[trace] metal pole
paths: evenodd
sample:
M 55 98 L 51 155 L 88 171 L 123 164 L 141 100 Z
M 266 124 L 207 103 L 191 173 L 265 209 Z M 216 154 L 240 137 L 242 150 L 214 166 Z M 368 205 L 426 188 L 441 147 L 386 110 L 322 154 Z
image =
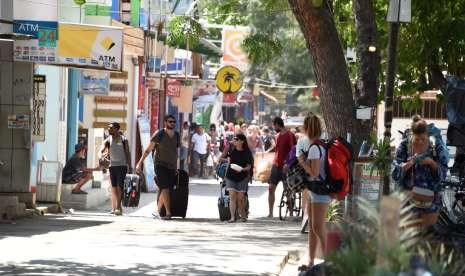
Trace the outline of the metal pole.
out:
M 390 24 L 389 32 L 388 49 L 388 60 L 386 76 L 385 104 L 384 125 L 385 126 L 384 139 L 391 139 L 391 131 L 393 116 L 393 95 L 395 78 L 396 60 L 397 45 L 399 28 L 399 22 L 394 22 Z M 390 194 L 390 178 L 386 170 L 383 182 L 383 194 L 386 195 Z M 392 151 L 388 150 L 388 156 L 391 157 L 391 152 Z

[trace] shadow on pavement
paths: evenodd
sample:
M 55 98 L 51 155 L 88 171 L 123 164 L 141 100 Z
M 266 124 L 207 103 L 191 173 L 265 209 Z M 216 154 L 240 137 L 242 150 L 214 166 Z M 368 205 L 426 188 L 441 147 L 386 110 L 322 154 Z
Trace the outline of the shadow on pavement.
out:
M 139 275 L 210 275 L 214 276 L 227 275 L 258 275 L 247 271 L 237 271 L 231 272 L 217 271 L 217 267 L 206 265 L 202 265 L 191 263 L 186 263 L 174 265 L 169 265 L 151 266 L 144 264 L 137 264 L 133 267 L 123 268 L 100 266 L 69 261 L 49 260 L 33 260 L 16 266 L 12 265 L 4 267 L 0 267 L 0 275 L 27 275 L 31 276 L 48 275 L 83 275 L 116 276 Z
M 30 219 L 23 219 L 19 220 L 14 224 L 2 224 L 0 227 L 0 239 L 11 237 L 27 237 L 44 234 L 51 232 L 57 232 L 91 227 L 111 223 L 112 221 L 97 220 L 80 218 L 75 216 L 71 217 L 61 216 L 53 216 L 49 216 L 34 218 L 33 217 L 34 223 L 30 223 Z

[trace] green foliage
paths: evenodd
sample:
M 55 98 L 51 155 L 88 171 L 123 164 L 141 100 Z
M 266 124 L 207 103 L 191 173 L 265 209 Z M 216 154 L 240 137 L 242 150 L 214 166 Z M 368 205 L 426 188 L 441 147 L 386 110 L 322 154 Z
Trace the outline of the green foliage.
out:
M 261 65 L 269 63 L 277 56 L 281 55 L 283 48 L 279 40 L 270 36 L 266 34 L 260 33 L 253 33 L 244 39 L 242 46 L 244 50 L 248 53 L 248 57 L 254 65 Z
M 167 43 L 171 46 L 180 47 L 186 43 L 187 41 L 191 47 L 195 46 L 203 35 L 204 32 L 200 24 L 194 19 L 190 17 L 183 16 L 179 16 L 173 18 L 169 23 L 169 33 L 167 39 Z
M 320 100 L 317 98 L 312 96 L 311 93 L 307 92 L 302 94 L 297 97 L 297 101 L 302 104 L 303 107 L 305 111 L 314 113 L 315 114 L 319 116 L 321 116 L 321 109 Z
M 312 5 L 315 7 L 319 7 L 318 8 L 322 6 L 323 2 L 323 0 L 310 0 L 312 1 Z
M 378 170 L 382 178 L 387 175 L 390 171 L 390 166 L 392 161 L 390 155 L 389 156 L 390 150 L 390 143 L 393 141 L 390 139 L 385 137 L 378 140 L 376 136 L 372 136 L 371 139 L 374 146 L 375 158 L 370 172 L 372 175 L 374 170 Z
M 448 250 L 443 244 L 437 244 L 433 245 L 429 243 L 423 243 L 419 249 L 419 256 L 428 263 L 432 275 L 438 276 L 461 275 L 465 275 L 465 267 L 459 260 L 463 259 L 463 256 L 452 250 Z
M 340 206 L 340 202 L 336 200 L 332 200 L 328 208 L 328 213 L 327 211 L 326 219 L 327 221 L 336 222 L 341 220 L 342 218 L 342 216 Z
M 81 6 L 85 4 L 86 2 L 86 0 L 74 0 L 74 3 L 79 6 Z

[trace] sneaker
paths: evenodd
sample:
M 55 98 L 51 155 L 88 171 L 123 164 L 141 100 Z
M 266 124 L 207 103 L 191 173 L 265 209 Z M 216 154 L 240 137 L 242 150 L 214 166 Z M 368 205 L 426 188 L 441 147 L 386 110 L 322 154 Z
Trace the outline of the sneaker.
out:
M 107 213 L 112 215 L 115 214 L 115 210 L 112 210 Z
M 160 219 L 161 218 L 159 214 L 156 212 L 152 212 L 152 217 L 155 219 Z
M 118 209 L 114 211 L 114 215 L 118 216 L 122 216 L 122 214 L 123 214 L 121 210 Z

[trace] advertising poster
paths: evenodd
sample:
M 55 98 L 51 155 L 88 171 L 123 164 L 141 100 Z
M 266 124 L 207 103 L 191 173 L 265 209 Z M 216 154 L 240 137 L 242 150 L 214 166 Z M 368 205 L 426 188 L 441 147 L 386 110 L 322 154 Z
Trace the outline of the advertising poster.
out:
M 16 114 L 14 115 L 9 115 L 8 118 L 8 128 L 11 129 L 29 129 L 29 119 L 30 119 L 29 115 L 23 115 Z
M 249 33 L 249 28 L 223 28 L 222 38 L 223 36 L 222 45 L 223 51 L 222 64 L 234 65 L 243 70 L 247 68 L 249 64 L 249 61 L 245 52 L 242 50 L 241 45 L 244 39 Z
M 122 66 L 123 32 L 123 28 L 114 27 L 86 25 L 80 24 L 60 23 L 59 27 L 58 54 L 58 62 L 61 64 L 66 64 L 80 66 L 86 66 L 98 68 L 104 68 L 110 70 L 121 70 Z
M 45 141 L 45 123 L 46 101 L 46 75 L 34 75 L 33 89 L 32 102 L 32 116 L 31 120 L 32 128 L 32 141 Z
M 15 33 L 19 33 L 31 36 L 31 39 L 27 40 L 14 40 L 14 60 L 19 61 L 27 61 L 46 64 L 49 63 L 55 63 L 57 60 L 56 56 L 57 52 L 58 26 L 58 22 L 46 21 L 15 20 L 13 26 L 13 30 Z
M 79 85 L 79 93 L 82 95 L 107 95 L 109 92 L 109 73 L 107 72 L 92 70 L 81 70 L 80 74 Z

